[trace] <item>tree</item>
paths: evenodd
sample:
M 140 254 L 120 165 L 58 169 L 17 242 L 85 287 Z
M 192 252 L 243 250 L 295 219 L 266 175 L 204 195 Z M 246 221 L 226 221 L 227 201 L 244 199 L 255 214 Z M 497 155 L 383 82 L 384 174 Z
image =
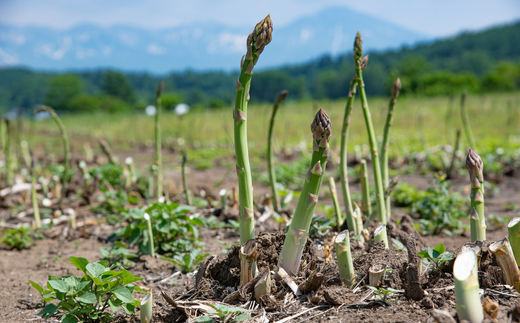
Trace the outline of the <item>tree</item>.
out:
M 136 96 L 133 88 L 124 74 L 118 72 L 112 71 L 108 71 L 104 77 L 101 86 L 102 91 L 106 94 L 112 96 L 119 98 L 127 103 L 132 104 L 136 102 Z
M 65 74 L 52 77 L 48 83 L 48 88 L 46 94 L 44 98 L 44 104 L 52 107 L 56 110 L 70 110 L 69 105 L 71 101 L 82 93 L 83 85 L 82 81 L 79 76 L 72 74 Z

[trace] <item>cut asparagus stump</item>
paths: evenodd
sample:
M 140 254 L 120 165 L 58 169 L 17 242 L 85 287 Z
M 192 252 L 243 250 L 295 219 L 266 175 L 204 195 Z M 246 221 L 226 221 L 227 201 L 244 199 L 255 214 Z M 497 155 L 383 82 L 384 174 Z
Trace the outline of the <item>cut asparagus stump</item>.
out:
M 356 225 L 355 219 L 353 219 L 353 209 L 348 180 L 347 159 L 348 138 L 350 125 L 350 118 L 352 109 L 352 105 L 355 97 L 357 85 L 357 79 L 353 78 L 351 81 L 346 105 L 341 134 L 340 153 L 340 170 L 341 184 L 347 222 L 349 231 L 355 231 L 357 236 L 359 234 Z
M 358 31 L 354 45 L 354 58 L 356 66 L 356 75 L 360 92 L 360 98 L 364 117 L 368 135 L 373 167 L 373 172 L 375 187 L 378 221 L 385 224 L 387 223 L 387 218 L 385 208 L 384 191 L 381 173 L 379 154 L 378 151 L 376 137 L 373 126 L 371 116 L 365 91 L 365 85 L 363 80 L 362 71 L 366 68 L 368 61 L 368 56 L 363 57 L 361 34 Z
M 508 227 L 508 231 L 509 239 L 515 258 L 517 265 L 520 264 L 520 217 L 516 217 L 509 222 Z
M 475 252 L 471 249 L 461 253 L 456 259 L 454 263 L 453 270 L 455 289 L 455 294 L 457 302 L 456 310 L 460 321 L 465 320 L 469 321 L 471 323 L 478 323 L 482 322 L 484 318 L 483 309 L 480 301 L 479 292 L 479 287 L 476 263 L 477 263 L 477 258 Z
M 374 243 L 379 243 L 377 242 L 383 241 L 385 245 L 385 249 L 388 249 L 388 243 L 386 225 L 384 224 L 380 225 L 379 225 L 374 232 Z
M 289 274 L 297 274 L 299 267 L 303 250 L 313 216 L 316 206 L 325 171 L 330 149 L 328 143 L 331 136 L 331 122 L 328 116 L 324 110 L 320 109 L 316 115 L 311 125 L 311 131 L 313 134 L 313 151 L 310 168 L 306 177 L 304 183 L 292 221 L 288 230 L 279 260 L 279 266 L 283 268 Z
M 350 246 L 350 242 L 349 231 L 345 230 L 338 235 L 335 240 L 335 246 L 337 257 L 338 266 L 340 277 L 344 285 L 348 287 L 352 287 L 355 282 L 355 276 L 351 253 Z
M 471 191 L 470 195 L 471 203 L 470 207 L 473 213 L 470 215 L 471 235 L 471 239 L 473 242 L 477 240 L 484 241 L 486 240 L 486 225 L 484 209 L 484 189 L 483 166 L 483 162 L 479 155 L 474 152 L 470 147 L 469 149 L 466 161 L 466 167 L 469 173 L 471 186 Z M 478 217 L 478 222 L 474 220 L 475 212 Z
M 329 186 L 331 193 L 334 205 L 336 216 L 337 222 L 336 220 L 337 229 L 339 232 L 343 221 L 343 220 L 337 196 L 336 186 L 335 185 L 334 178 L 330 176 L 329 181 Z M 353 228 L 349 227 L 350 230 L 353 230 Z
M 249 99 L 249 93 L 254 66 L 257 62 L 266 45 L 270 43 L 272 36 L 273 25 L 269 14 L 265 19 L 261 20 L 255 27 L 253 31 L 247 38 L 247 53 L 242 59 L 240 75 L 236 83 L 236 95 L 234 111 L 233 115 L 234 119 L 234 134 L 236 161 L 236 166 L 239 188 L 239 210 L 240 242 L 243 246 L 248 240 L 255 238 L 254 227 L 254 219 L 253 192 L 247 140 L 247 106 Z
M 399 92 L 401 88 L 401 83 L 398 77 L 392 88 L 392 93 L 389 105 L 387 117 L 385 125 L 383 138 L 381 150 L 382 158 L 381 163 L 381 169 L 382 173 L 383 183 L 385 190 L 389 187 L 390 183 L 389 170 L 389 131 L 392 124 L 393 115 L 393 111 Z M 390 195 L 385 196 L 385 203 L 386 215 L 388 221 L 391 216 L 391 199 Z
M 356 236 L 358 236 L 363 237 L 362 233 L 364 228 L 363 223 L 362 213 L 361 210 L 358 205 L 355 202 L 353 203 L 355 207 L 354 210 L 353 217 L 355 221 L 355 232 Z
M 146 295 L 143 299 L 140 304 L 140 317 L 141 323 L 150 323 L 152 319 L 153 311 L 152 306 L 153 308 L 153 299 L 152 290 L 150 290 L 150 293 Z
M 279 93 L 274 104 L 270 121 L 268 133 L 267 150 L 267 158 L 269 175 L 270 183 L 272 191 L 273 207 L 276 212 L 279 212 L 280 208 L 280 204 L 278 192 L 276 186 L 276 177 L 273 162 L 273 150 L 272 146 L 273 142 L 273 135 L 274 123 L 277 111 L 280 104 L 286 98 L 288 94 L 288 90 L 284 90 Z
M 260 305 L 261 301 L 261 297 L 265 295 L 269 295 L 271 292 L 271 274 L 268 267 L 268 270 L 264 273 L 260 279 L 256 284 L 254 288 L 254 295 L 256 300 Z
M 507 284 L 514 287 L 518 291 L 520 291 L 520 273 L 518 267 L 516 263 L 512 249 L 508 239 L 504 237 L 504 239 L 497 241 L 493 243 L 489 246 L 489 250 L 495 255 L 497 262 L 501 268 L 505 275 Z
M 369 286 L 377 287 L 381 286 L 383 277 L 386 269 L 386 267 L 380 264 L 372 265 L 369 269 Z

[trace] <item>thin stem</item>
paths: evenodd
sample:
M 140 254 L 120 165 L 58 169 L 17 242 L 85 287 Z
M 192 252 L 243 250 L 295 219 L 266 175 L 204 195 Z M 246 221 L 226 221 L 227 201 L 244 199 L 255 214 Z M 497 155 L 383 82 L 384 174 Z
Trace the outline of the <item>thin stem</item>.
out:
M 161 101 L 161 96 L 164 85 L 164 81 L 160 81 L 157 91 L 156 100 L 155 128 L 156 153 L 157 177 L 157 198 L 160 198 L 163 194 L 163 182 L 162 175 L 163 177 L 162 168 L 162 150 L 160 128 Z
M 186 151 L 183 156 L 182 165 L 182 178 L 185 196 L 187 204 L 188 205 L 192 205 L 191 195 L 189 189 L 187 185 L 186 176 L 186 167 L 187 159 L 188 157 Z

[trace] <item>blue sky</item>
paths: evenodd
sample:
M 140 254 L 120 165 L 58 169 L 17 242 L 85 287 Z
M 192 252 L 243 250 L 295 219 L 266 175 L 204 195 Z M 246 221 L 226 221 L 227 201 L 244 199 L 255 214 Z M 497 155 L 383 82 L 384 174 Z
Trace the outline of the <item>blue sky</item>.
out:
M 83 23 L 91 23 L 102 26 L 123 25 L 130 25 L 153 29 L 164 28 L 192 23 L 214 21 L 234 26 L 248 25 L 259 20 L 269 13 L 276 24 L 280 26 L 325 8 L 335 6 L 342 6 L 377 17 L 428 36 L 439 37 L 452 35 L 465 30 L 476 30 L 520 19 L 520 1 L 516 0 L 360 0 L 355 1 L 345 0 L 269 0 L 255 1 L 233 0 L 195 0 L 185 1 L 149 0 L 145 1 L 125 0 L 37 0 L 0 0 L 0 24 L 23 26 L 30 25 L 63 29 Z

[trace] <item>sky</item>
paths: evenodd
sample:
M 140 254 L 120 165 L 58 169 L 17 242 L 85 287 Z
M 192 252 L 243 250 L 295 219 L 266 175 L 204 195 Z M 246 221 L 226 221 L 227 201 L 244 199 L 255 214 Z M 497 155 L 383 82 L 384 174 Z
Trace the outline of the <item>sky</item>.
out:
M 0 24 L 23 26 L 42 26 L 58 29 L 65 29 L 79 24 L 90 23 L 101 26 L 128 25 L 151 29 L 159 29 L 188 24 L 213 21 L 233 26 L 251 25 L 251 21 L 258 21 L 270 13 L 275 24 L 280 26 L 288 24 L 297 19 L 329 7 L 343 6 L 359 12 L 365 13 L 431 37 L 445 37 L 465 31 L 476 30 L 513 21 L 520 20 L 520 1 L 516 0 L 359 0 L 265 0 L 259 1 L 237 0 L 149 0 L 145 1 L 123 0 L 0 0 Z

